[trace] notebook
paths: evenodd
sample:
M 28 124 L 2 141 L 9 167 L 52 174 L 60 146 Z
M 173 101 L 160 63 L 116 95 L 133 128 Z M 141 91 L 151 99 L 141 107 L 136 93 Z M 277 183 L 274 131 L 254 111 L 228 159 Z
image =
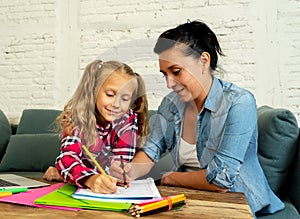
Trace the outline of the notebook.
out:
M 23 187 L 29 188 L 33 188 L 46 186 L 50 185 L 50 184 L 27 178 L 25 177 L 14 174 L 0 174 L 0 189 L 3 190 L 11 188 L 25 188 Z
M 126 189 L 123 187 L 118 187 L 119 193 L 109 194 L 94 193 L 89 189 L 79 188 L 74 192 L 73 197 L 73 198 L 99 201 L 110 202 L 117 202 L 134 203 L 138 203 L 139 201 L 156 198 L 160 198 L 161 196 L 154 182 L 153 178 L 147 178 L 147 179 L 131 181 L 130 183 L 130 187 Z
M 99 201 L 87 200 L 73 199 L 72 195 L 77 188 L 75 186 L 68 184 L 65 185 L 39 198 L 38 198 L 33 202 L 36 204 L 46 205 L 59 206 L 71 207 L 87 209 L 100 210 L 121 211 L 128 211 L 131 205 L 131 203 L 114 202 L 105 202 Z

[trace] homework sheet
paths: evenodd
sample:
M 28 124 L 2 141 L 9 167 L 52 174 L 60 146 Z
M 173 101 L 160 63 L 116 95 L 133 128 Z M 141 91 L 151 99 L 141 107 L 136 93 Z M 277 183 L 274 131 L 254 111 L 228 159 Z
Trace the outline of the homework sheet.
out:
M 119 193 L 109 194 L 101 194 L 92 192 L 90 189 L 85 189 L 79 188 L 74 192 L 73 197 L 77 199 L 83 199 L 100 201 L 113 202 L 118 202 L 135 203 L 140 200 L 143 200 L 156 198 L 160 198 L 161 196 L 152 178 L 148 178 L 146 179 L 131 181 L 130 183 L 130 187 L 126 189 L 123 187 L 118 187 L 119 191 Z

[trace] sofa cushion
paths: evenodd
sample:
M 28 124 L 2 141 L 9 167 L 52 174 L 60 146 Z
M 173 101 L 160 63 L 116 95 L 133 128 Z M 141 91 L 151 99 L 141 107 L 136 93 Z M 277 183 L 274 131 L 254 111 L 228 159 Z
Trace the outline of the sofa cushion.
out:
M 285 208 L 284 209 L 273 214 L 263 215 L 259 215 L 258 214 L 257 219 L 299 219 L 299 214 L 297 210 L 293 204 L 292 204 L 290 200 L 286 199 L 288 200 L 283 199 L 285 200 L 282 200 L 285 206 Z
M 29 134 L 50 133 L 54 133 L 56 132 L 55 127 L 56 129 L 55 122 L 56 118 L 61 112 L 62 111 L 51 109 L 24 109 L 16 132 L 16 134 Z
M 8 144 L 10 136 L 11 136 L 11 128 L 9 122 L 7 118 L 2 110 L 0 110 L 0 162 L 5 152 L 7 144 Z
M 295 117 L 289 110 L 285 109 L 278 109 L 272 108 L 268 106 L 263 106 L 258 108 L 258 156 L 260 163 L 269 183 L 272 190 L 277 194 L 284 181 L 287 176 L 288 170 L 295 156 L 296 151 L 297 147 L 298 131 L 299 133 L 297 121 Z
M 56 157 L 58 156 L 60 149 L 60 140 L 57 134 L 22 134 L 20 135 L 12 135 L 11 137 L 4 156 L 0 164 L 0 171 L 37 171 L 44 172 L 51 164 L 53 167 Z
M 294 165 L 291 174 L 291 178 L 290 178 L 287 186 L 288 188 L 289 196 L 291 200 L 297 209 L 300 214 L 300 137 L 299 135 L 298 144 L 298 148 L 297 157 L 294 163 Z

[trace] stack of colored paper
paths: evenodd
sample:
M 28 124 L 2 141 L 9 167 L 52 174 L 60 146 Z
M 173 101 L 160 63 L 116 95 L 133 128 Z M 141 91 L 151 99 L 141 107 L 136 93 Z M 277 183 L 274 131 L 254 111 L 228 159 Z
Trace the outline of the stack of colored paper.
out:
M 179 195 L 171 196 L 167 197 L 159 198 L 141 202 L 132 205 L 129 210 L 129 214 L 130 214 L 135 217 L 139 217 L 148 215 L 165 211 L 169 211 L 173 209 L 177 209 L 185 205 L 185 200 L 186 198 L 183 193 Z

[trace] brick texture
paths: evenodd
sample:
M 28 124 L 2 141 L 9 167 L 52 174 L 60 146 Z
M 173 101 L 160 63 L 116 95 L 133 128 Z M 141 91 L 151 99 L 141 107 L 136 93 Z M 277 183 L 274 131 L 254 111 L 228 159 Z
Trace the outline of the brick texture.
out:
M 108 60 L 112 59 L 126 62 L 144 77 L 151 109 L 156 109 L 163 96 L 169 92 L 159 71 L 157 57 L 152 51 L 156 39 L 161 32 L 189 20 L 199 19 L 207 23 L 217 35 L 223 50 L 226 55 L 220 59 L 220 67 L 215 74 L 225 80 L 231 81 L 252 91 L 256 97 L 258 106 L 266 104 L 275 107 L 282 107 L 290 109 L 300 122 L 300 0 L 197 0 L 181 1 L 167 0 L 163 1 L 151 0 L 66 0 L 62 1 L 48 0 L 1 0 L 0 5 L 0 107 L 12 122 L 17 123 L 23 110 L 27 108 L 50 108 L 61 109 L 76 87 L 86 64 L 97 58 Z

